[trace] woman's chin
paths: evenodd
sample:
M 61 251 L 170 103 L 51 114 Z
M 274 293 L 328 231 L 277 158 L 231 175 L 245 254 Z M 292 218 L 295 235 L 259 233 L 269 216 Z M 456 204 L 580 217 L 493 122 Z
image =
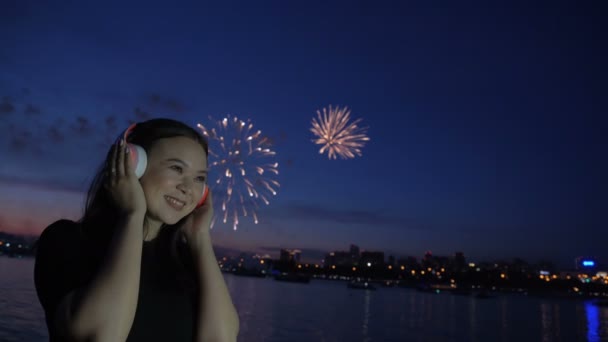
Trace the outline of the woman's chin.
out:
M 169 216 L 164 218 L 163 221 L 166 225 L 174 225 L 178 223 L 184 216 L 176 216 L 174 215 L 169 217 Z
M 163 222 L 167 225 L 174 225 L 178 223 L 186 217 L 191 211 L 184 211 L 184 213 L 168 215 L 164 215 L 163 220 Z
M 163 210 L 165 208 L 160 208 L 161 210 L 155 210 L 156 215 L 152 215 L 164 224 L 167 225 L 175 225 L 188 215 L 193 210 L 186 210 L 186 209 L 178 211 L 172 210 Z

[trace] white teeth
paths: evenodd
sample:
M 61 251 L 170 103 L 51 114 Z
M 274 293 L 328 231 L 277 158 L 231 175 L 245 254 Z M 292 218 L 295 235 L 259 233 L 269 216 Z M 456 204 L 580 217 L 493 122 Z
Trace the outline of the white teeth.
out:
M 185 205 L 185 202 L 180 201 L 174 198 L 169 196 L 165 196 L 166 199 L 170 202 L 176 205 L 183 206 Z

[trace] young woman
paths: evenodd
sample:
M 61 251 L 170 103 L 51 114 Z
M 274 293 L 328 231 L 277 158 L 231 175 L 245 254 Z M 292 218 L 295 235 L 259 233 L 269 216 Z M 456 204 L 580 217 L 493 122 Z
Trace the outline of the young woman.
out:
M 45 311 L 50 341 L 237 341 L 239 320 L 213 251 L 209 228 L 213 213 L 211 193 L 206 194 L 208 144 L 197 131 L 180 122 L 168 119 L 155 119 L 137 124 L 112 146 L 103 165 L 91 184 L 83 217 L 79 221 L 59 220 L 45 229 L 37 244 L 35 271 L 35 283 L 39 299 Z M 141 146 L 138 157 L 147 156 L 147 164 L 142 176 L 136 174 L 135 154 L 139 151 L 133 145 Z

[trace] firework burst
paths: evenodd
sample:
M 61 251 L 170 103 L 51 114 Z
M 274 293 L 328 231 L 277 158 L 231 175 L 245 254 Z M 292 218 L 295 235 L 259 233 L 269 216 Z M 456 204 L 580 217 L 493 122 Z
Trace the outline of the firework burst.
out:
M 335 159 L 339 156 L 343 159 L 353 158 L 362 155 L 361 149 L 369 138 L 366 134 L 367 128 L 360 127 L 357 125 L 362 119 L 358 119 L 350 122 L 350 111 L 347 107 L 341 108 L 337 107 L 333 109 L 330 104 L 329 109 L 323 107 L 322 112 L 317 110 L 317 118 L 313 118 L 311 131 L 315 134 L 317 138 L 313 140 L 314 144 L 322 145 L 318 153 L 323 154 L 326 150 L 329 159 Z
M 278 174 L 278 164 L 274 159 L 276 152 L 272 151 L 270 139 L 263 136 L 260 130 L 254 130 L 250 120 L 244 121 L 234 117 L 228 116 L 219 121 L 209 118 L 212 125 L 208 128 L 199 123 L 198 127 L 209 142 L 209 185 L 214 196 L 214 217 L 211 224 L 213 228 L 218 218 L 225 224 L 230 223 L 236 231 L 240 217 L 251 217 L 254 223 L 258 223 L 257 211 L 262 203 L 266 205 L 270 203 L 269 199 L 276 194 L 280 185 L 276 178 Z

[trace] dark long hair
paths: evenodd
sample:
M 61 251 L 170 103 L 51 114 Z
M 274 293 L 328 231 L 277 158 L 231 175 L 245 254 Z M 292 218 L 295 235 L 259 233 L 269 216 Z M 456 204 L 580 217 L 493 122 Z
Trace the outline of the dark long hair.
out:
M 96 259 L 101 259 L 107 248 L 116 226 L 118 213 L 104 185 L 106 181 L 107 169 L 111 155 L 111 148 L 107 153 L 106 158 L 95 174 L 88 191 L 83 216 L 79 221 L 82 231 L 91 249 L 92 256 Z M 176 137 L 188 137 L 202 146 L 205 152 L 205 159 L 208 155 L 208 143 L 195 129 L 181 122 L 166 118 L 158 118 L 139 123 L 132 129 L 127 137 L 127 142 L 138 145 L 148 152 L 155 143 L 160 139 Z M 162 227 L 158 237 L 169 242 L 165 244 L 172 256 L 176 257 L 179 252 L 177 245 L 180 240 L 176 233 L 176 227 L 180 225 L 179 221 L 176 225 Z

